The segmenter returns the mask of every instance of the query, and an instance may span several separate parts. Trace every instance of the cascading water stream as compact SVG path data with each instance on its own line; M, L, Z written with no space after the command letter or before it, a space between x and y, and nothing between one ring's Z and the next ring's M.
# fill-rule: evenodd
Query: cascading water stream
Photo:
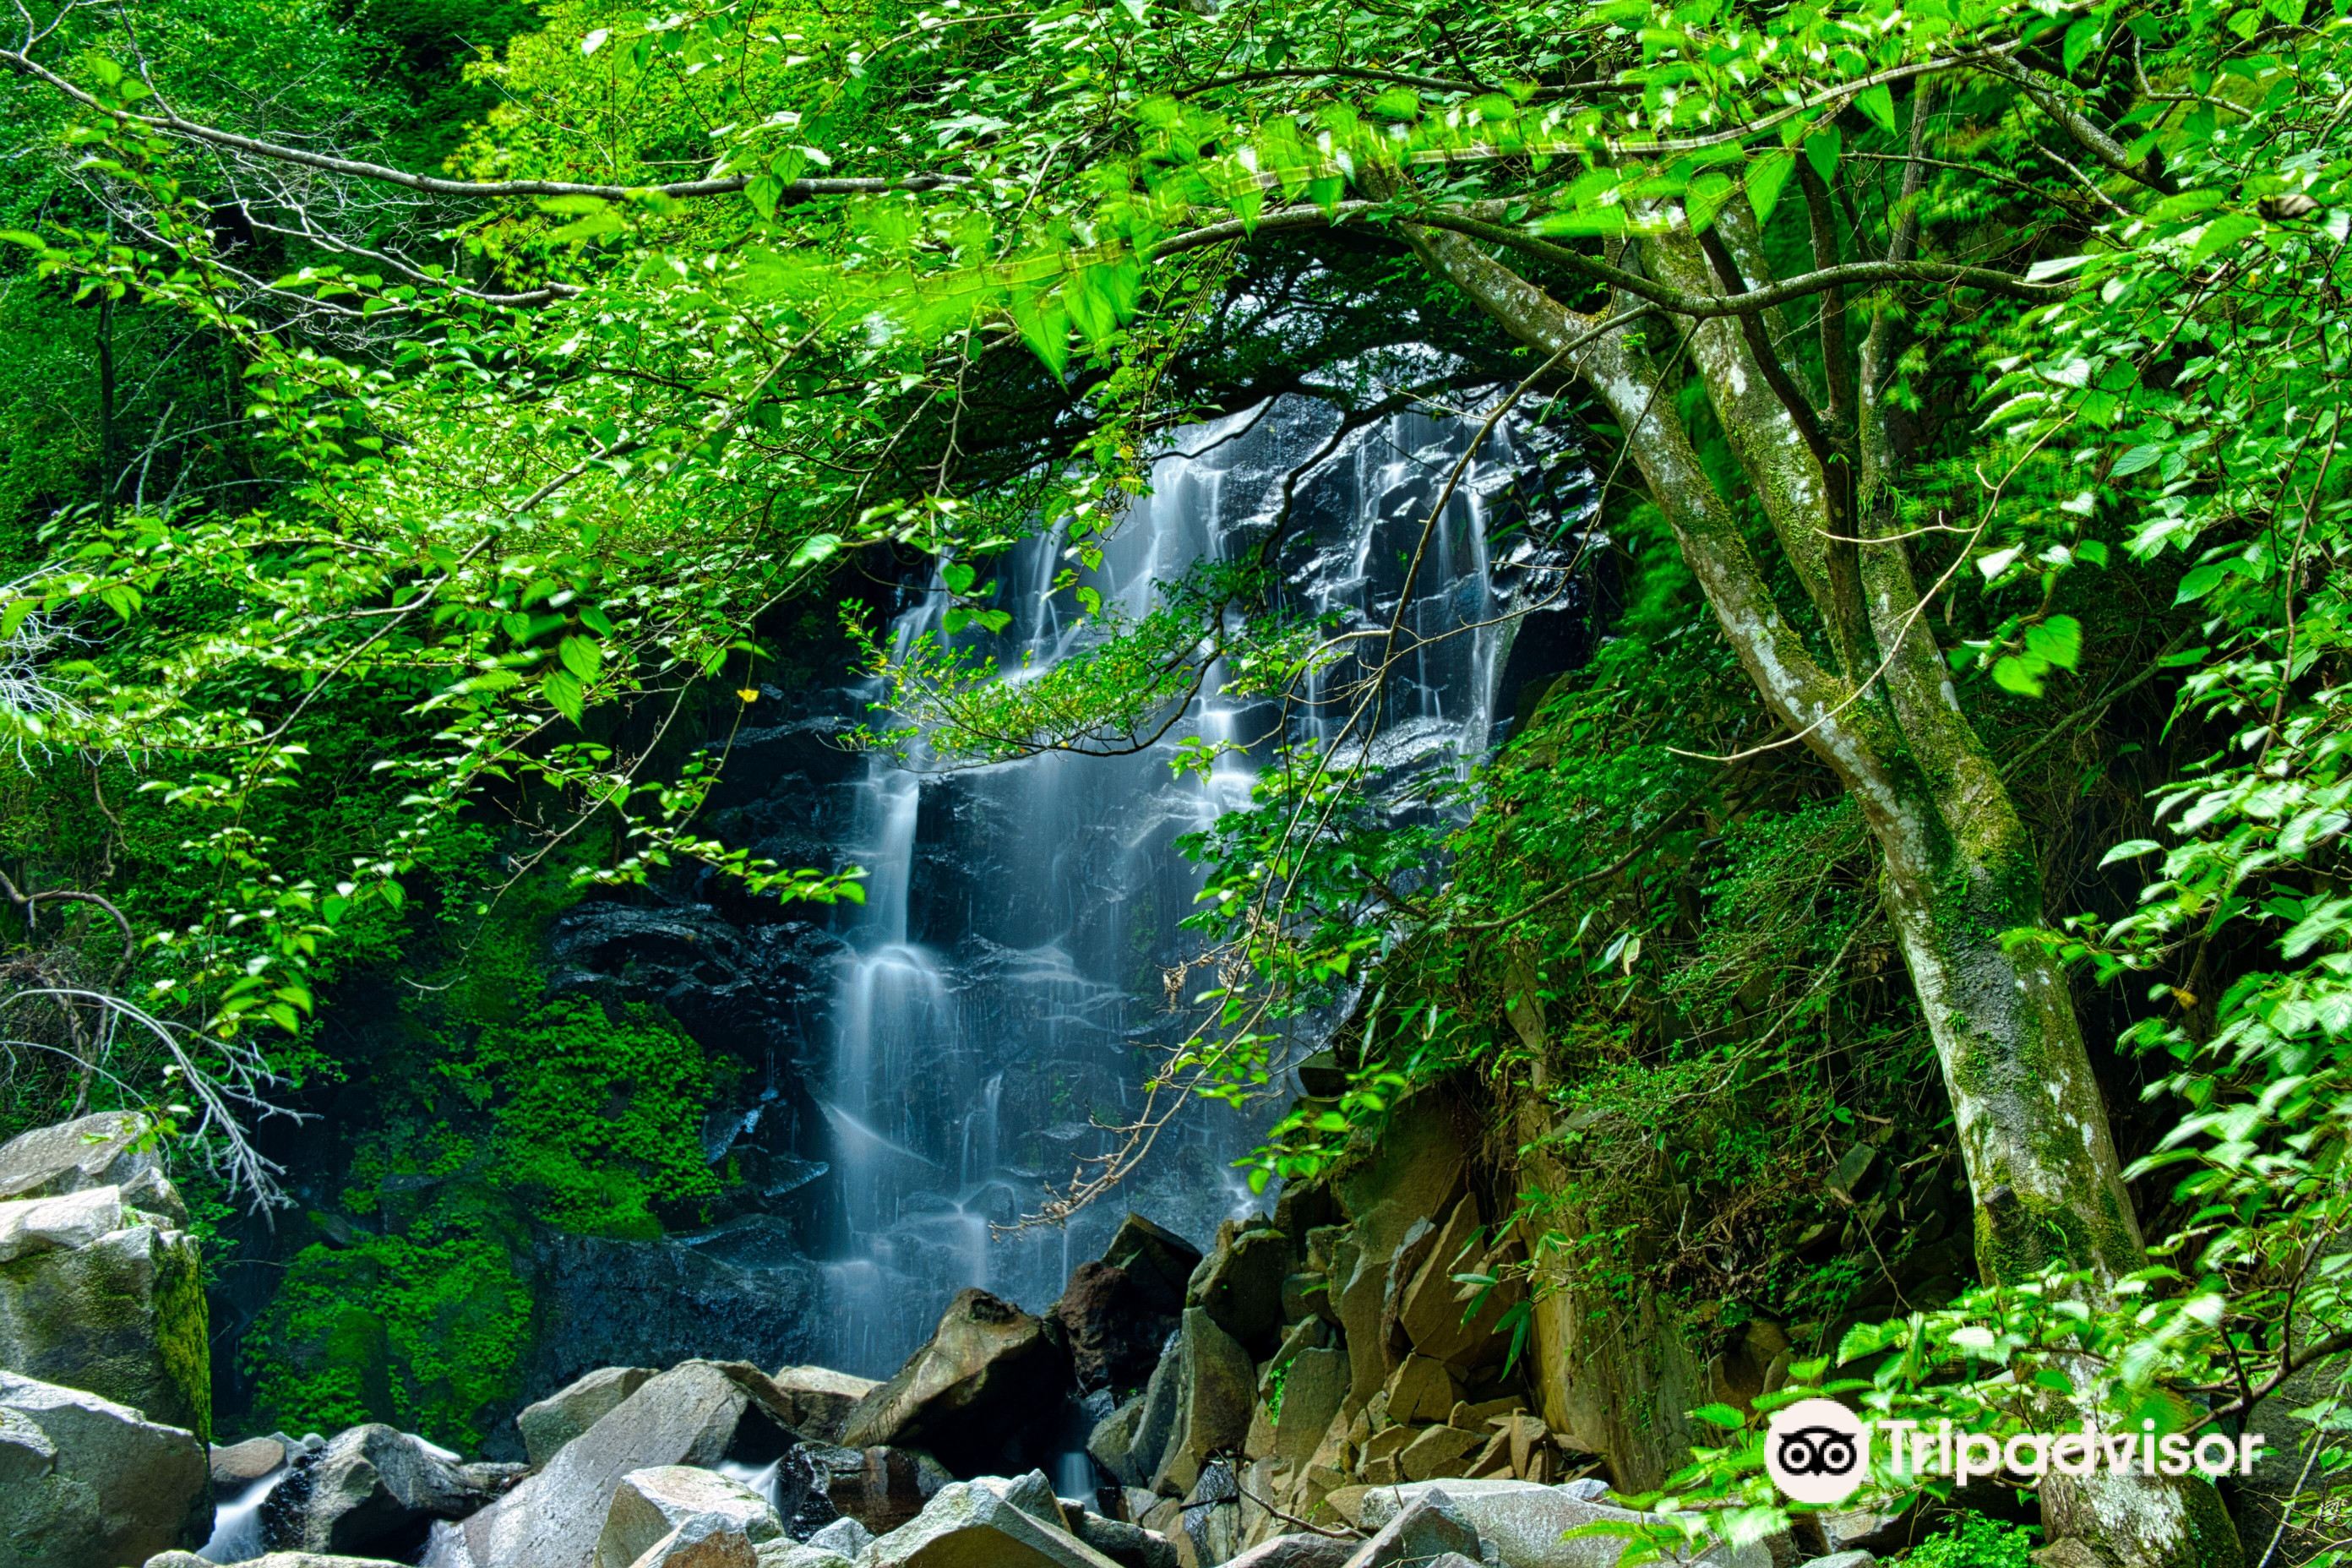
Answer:
M1061 1229L990 1233L1026 1214L1136 1113L1154 1047L1181 1037L1183 1022L1161 1009L1161 971L1196 949L1180 929L1202 881L1174 844L1250 798L1252 758L1227 752L1205 779L1171 772L1181 741L1260 742L1269 711L1226 698L1214 670L1180 723L1149 751L1113 758L1050 753L984 768L942 773L875 755L854 784L855 860L868 868L867 902L846 924L829 1004L817 1022L820 1103L839 1181L818 1359L867 1375L885 1375L926 1337L955 1290L978 1285L1037 1310L1059 1294L1072 1263L1097 1255L1129 1207L1198 1239L1257 1203L1231 1165L1255 1140L1247 1119L1219 1107L1197 1107L1164 1135L1117 1201L1087 1209ZM1401 618L1411 654L1392 671L1375 760L1463 767L1489 744L1512 626L1489 573L1489 510L1516 462L1507 429L1497 430L1443 512ZM1279 594L1295 609L1378 630L1395 616L1407 558L1473 424L1408 414L1355 433L1298 488ZM1332 411L1302 401L1186 432L1152 479L1085 581L1132 619L1198 562L1234 559L1265 537L1286 469L1308 458L1332 433ZM1066 595L1046 592L1065 563L1058 540L1038 539L1013 552L999 572L1014 622L997 647L1009 679L1034 678L1100 633ZM1367 667L1359 649L1314 677L1290 740L1360 746L1366 727L1340 700ZM917 593L890 632L900 653L939 632L942 594Z

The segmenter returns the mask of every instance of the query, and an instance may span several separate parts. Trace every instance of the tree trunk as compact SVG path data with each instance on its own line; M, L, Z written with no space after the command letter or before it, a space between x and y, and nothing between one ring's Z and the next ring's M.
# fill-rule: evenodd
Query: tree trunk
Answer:
M1939 1056L1976 1205L1976 1254L1986 1281L2017 1280L2061 1261L2110 1282L2143 1265L2145 1253L2064 976L2039 947L2005 944L2005 932L2043 921L2038 862L1997 767L1960 709L1900 544L1865 542L1843 573L1833 559L1838 535L1869 525L1891 461L1876 405L1886 342L1876 331L1862 355L1857 479L1843 510L1822 463L1819 417L1790 405L1793 377L1755 357L1763 339L1731 318L1651 318L1644 331L1668 342L1655 353L1562 305L1454 231L1408 227L1407 238L1425 264L1531 347L1563 357L1611 411L1650 495L1667 518L1733 648L1769 710L1835 773L1856 801L1883 854L1882 896ZM2210 1485L2103 1476L2042 1487L2049 1537L2081 1541L2120 1568L2238 1568L2240 1547ZM1667 376L1685 362L1705 385L1776 545L1805 590L1837 668L1824 667L1774 596L1733 508L1701 465ZM1736 291L1727 263L1753 282L1769 277L1750 221L1736 202L1720 218L1716 267L1687 231L1643 238L1638 258L1654 279L1695 295ZM2069 1425L2083 1414L2067 1405L2053 1420Z

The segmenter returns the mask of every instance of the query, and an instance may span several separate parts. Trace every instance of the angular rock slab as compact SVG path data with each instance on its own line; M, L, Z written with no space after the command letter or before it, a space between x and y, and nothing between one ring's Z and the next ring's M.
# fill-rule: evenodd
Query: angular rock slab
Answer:
M96 1395L0 1371L0 1568L114 1568L205 1537L211 1523L207 1449L192 1432L147 1421L139 1412Z
M1367 1529L1381 1529L1414 1508L1439 1497L1497 1553L1506 1568L1612 1568L1625 1549L1623 1541L1604 1537L1561 1538L1568 1530L1603 1521L1635 1522L1645 1517L1634 1511L1590 1500L1580 1483L1554 1487L1519 1479L1449 1479L1375 1489L1365 1495L1360 1514ZM1769 1551L1759 1544L1734 1551L1720 1546L1683 1561L1710 1568L1772 1568ZM1476 1546L1461 1550L1475 1556Z
M762 1372L744 1364L688 1361L649 1381L557 1454L549 1465L500 1500L457 1524L436 1526L423 1561L424 1568L589 1568L613 1497L624 1479L634 1471L671 1465L713 1467L739 1447L747 1422L758 1427L756 1447L780 1451L792 1438L776 1414L778 1397Z
M1113 1561L981 1485L959 1482L943 1489L914 1521L875 1541L859 1561L862 1568L1119 1568Z
M930 1341L914 1353L898 1373L859 1402L844 1424L840 1443L848 1447L906 1447L926 1448L958 1473L985 1472L1016 1449L1024 1432L1058 1412L1067 1375L1066 1357L1044 1321L984 1291L969 1288L951 1300Z
M277 1552L235 1564L228 1568L404 1568L402 1564L388 1559L367 1558L295 1552ZM173 1551L148 1559L142 1568L222 1568L194 1552Z
M300 1454L285 1478L272 1489L259 1510L263 1540L275 1551L394 1558L414 1554L435 1521L464 1519L490 1500L499 1488L476 1486L457 1466L416 1438L380 1423L343 1431L318 1451Z
M1359 1542L1308 1533L1278 1536L1249 1549L1227 1563L1223 1568L1344 1568L1360 1545Z
M609 1367L590 1372L555 1393L525 1407L514 1418L530 1466L542 1468L564 1445L578 1436L659 1373L656 1368Z
M151 1147L150 1127L142 1116L125 1112L107 1112L34 1130L0 1145L0 1201L62 1194L96 1187L131 1185L145 1175L162 1176L162 1164Z
M1475 1560L1480 1549L1479 1534L1443 1491L1431 1491L1409 1500L1348 1559L1345 1568L1416 1568L1450 1552L1459 1552Z
M782 1530L767 1500L737 1480L695 1467L668 1466L631 1472L616 1489L593 1552L593 1568L631 1568L644 1559L684 1563L688 1547L709 1537L730 1536L740 1542L740 1552L722 1548L724 1554L751 1563L756 1542L782 1537Z
M198 1245L186 1231L178 1196L150 1169L141 1176L144 1191L106 1184L0 1203L0 1364L36 1379L86 1391L140 1411L151 1420L209 1435L210 1385L209 1340ZM16 1179L29 1183L39 1173L19 1166ZM82 1174L81 1167L71 1167L50 1183ZM124 1154L105 1169L145 1157Z
M814 1365L793 1365L778 1370L772 1380L783 1397L789 1424L810 1439L828 1443L837 1442L854 1408L880 1386L879 1382Z

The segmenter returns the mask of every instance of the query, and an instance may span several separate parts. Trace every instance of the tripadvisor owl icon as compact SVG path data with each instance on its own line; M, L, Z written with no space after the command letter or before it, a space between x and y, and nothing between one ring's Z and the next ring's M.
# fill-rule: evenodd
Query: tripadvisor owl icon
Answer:
M1800 1401L1772 1414L1764 1442L1765 1468L1774 1483L1790 1500L1813 1505L1830 1505L1844 1501L1859 1489L1869 1470L1870 1430L1851 1410L1832 1400L1816 1398Z

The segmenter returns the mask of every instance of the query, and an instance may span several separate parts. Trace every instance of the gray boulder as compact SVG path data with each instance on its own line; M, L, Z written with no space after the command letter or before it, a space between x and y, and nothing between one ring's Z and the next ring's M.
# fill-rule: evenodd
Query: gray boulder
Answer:
M107 1112L30 1131L0 1146L0 1202L67 1194L103 1186L124 1187L163 1173L146 1119L131 1112Z
M1226 1564L1224 1568L1344 1568L1361 1542L1306 1532L1276 1537L1247 1550Z
M1146 1487L1157 1464L1157 1454L1152 1455L1149 1466L1136 1450L1149 1396L1146 1393L1129 1400L1097 1423L1090 1432L1086 1447L1090 1458L1124 1487Z
M404 1568L403 1564L390 1560L295 1552L275 1552L257 1558L245 1560L232 1568ZM143 1568L220 1568L194 1552L173 1551L148 1559Z
M762 1543L755 1551L756 1568L857 1568L852 1559L830 1549L784 1540Z
M739 1481L691 1466L656 1467L628 1474L616 1488L593 1553L593 1568L629 1568L661 1547L665 1561L684 1559L687 1548L710 1536L732 1536L741 1543L741 1551L726 1552L750 1563L757 1542L782 1537L782 1527L766 1500Z
M1874 1568L1878 1559L1869 1552L1856 1550L1814 1559L1803 1564L1801 1568Z
M177 1196L151 1167L133 1171L133 1184L77 1185L91 1166L103 1173L148 1158L121 1151L101 1163L100 1144L83 1164L55 1168L60 1159L0 1161L12 1183L34 1194L0 1203L0 1366L131 1406L152 1420L209 1435L210 1384L209 1336L199 1253ZM0 1155L55 1131L50 1129L15 1140Z
M1458 1552L1475 1561L1479 1552L1479 1534L1443 1492L1432 1491L1409 1500L1347 1560L1346 1568L1404 1568L1408 1564L1423 1564L1448 1552Z
M228 1489L238 1489L274 1472L286 1463L294 1446L279 1436L250 1438L233 1445L213 1447L210 1451L210 1471L215 1486Z
M1113 1561L982 1486L959 1482L943 1488L915 1520L874 1542L860 1561L861 1568L1118 1568Z
M826 1443L838 1442L853 1408L879 1387L879 1383L813 1364L782 1367L772 1379L784 1400L791 1425L806 1437Z
M1623 1540L1603 1536L1562 1539L1565 1531L1601 1521L1633 1523L1644 1519L1639 1512L1591 1500L1589 1486L1577 1483L1558 1487L1509 1479L1447 1479L1372 1489L1362 1499L1360 1516L1366 1529L1380 1530L1417 1506L1439 1499L1496 1552L1507 1568L1612 1568L1625 1550ZM1721 1546L1679 1560L1717 1568L1772 1568L1769 1550L1759 1543L1735 1552ZM1476 1546L1460 1549L1475 1556Z
M0 1568L120 1568L179 1545L200 1542L209 1531L212 1514L206 1447L191 1431L147 1421L139 1412L94 1394L0 1371Z
M348 1429L318 1449L300 1454L259 1508L262 1540L275 1551L402 1558L416 1552L435 1521L460 1519L476 1511L496 1495L497 1486L479 1484L458 1466L415 1437L378 1423Z
M638 1470L677 1464L709 1468L747 1446L751 1451L782 1452L793 1438L778 1415L779 1397L762 1372L744 1364L687 1362L653 1378L557 1453L548 1465L502 1499L457 1524L436 1525L423 1560L425 1568L589 1568L614 1495L625 1477Z
M1180 1568L1181 1558L1173 1542L1162 1534L1133 1523L1110 1520L1085 1510L1065 1510L1066 1529L1080 1542L1125 1568Z
M843 1557L855 1558L876 1539L876 1534L856 1519L845 1517L815 1531L807 1538L806 1545L837 1553Z
M840 1442L849 1447L908 1447L925 1448L958 1473L980 1473L1001 1468L1029 1431L1057 1414L1069 1374L1066 1354L1045 1321L981 1289L965 1289L951 1301L932 1337L893 1377L857 1403L845 1422Z
M560 1447L583 1433L657 1374L657 1369L632 1367L606 1367L587 1373L551 1395L526 1406L515 1418L530 1465L543 1468Z
M955 1479L934 1458L919 1450L883 1447L860 1449L812 1442L797 1446L777 1466L772 1494L788 1533L804 1539L838 1518L853 1519L877 1535L914 1519L932 1496Z
M1155 1491L1180 1496L1191 1490L1212 1455L1239 1448L1247 1436L1255 1403L1256 1372L1248 1352L1219 1326L1205 1309L1187 1309L1178 1338L1172 1386L1165 1394L1173 1405L1168 1439L1150 1483ZM1152 1423L1151 1393L1148 1393L1144 1424ZM1154 1393L1159 1392L1160 1374L1154 1373Z

